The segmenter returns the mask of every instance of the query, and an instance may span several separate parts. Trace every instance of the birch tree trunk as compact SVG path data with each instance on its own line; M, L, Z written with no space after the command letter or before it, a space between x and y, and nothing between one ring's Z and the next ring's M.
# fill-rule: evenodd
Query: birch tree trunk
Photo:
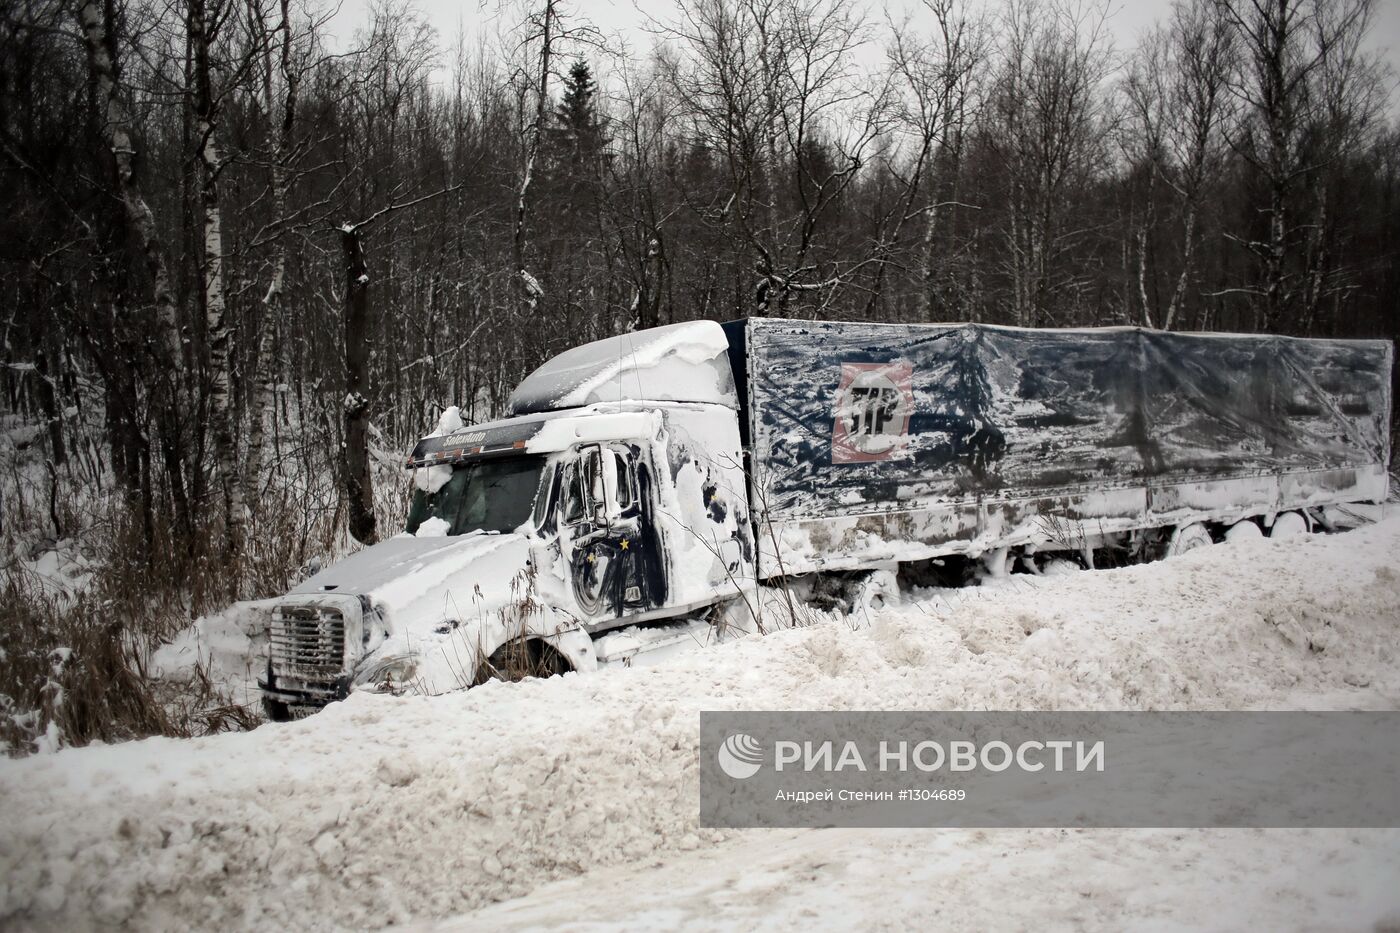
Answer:
M280 231L275 244L274 269L271 283L263 301L264 309L257 337L254 365L255 396L252 407L244 470L245 500L254 510L258 501L266 421L276 417L275 400L276 361L272 349L273 338L282 320L288 249L285 231ZM292 37L289 12L289 0L281 0L280 44L280 71L284 92L282 110L271 170L271 192L274 219L283 223L287 215L287 177L292 151L300 78L292 64ZM265 49L264 100L269 116L274 112L273 69L271 62L271 36Z
M118 80L114 41L109 27L110 13L102 0L82 0L77 12L103 119L101 128L105 143L115 159L117 192L122 203L125 220L139 247L152 282L158 327L158 339L173 372L178 370L183 357L178 312L171 286L171 279L153 213L144 197L135 172L137 156L131 121Z
M520 181L517 192L512 254L515 267L512 280L520 300L521 311L532 317L537 309L543 290L537 278L528 271L526 265L526 253L528 242L528 198L538 159L549 106L548 87L556 25L556 0L545 0L543 12L538 86L533 89L536 95L533 123L523 128L523 158Z
M1183 246L1180 272L1162 324L1162 329L1169 331L1173 328L1179 311L1182 307L1194 265L1198 206L1193 199L1189 204L1183 223Z
M192 530L191 514L184 484L184 457L181 426L180 376L184 363L178 311L162 241L153 214L145 198L135 170L137 158L132 119L125 102L120 82L115 38L112 27L114 12L106 0L80 0L76 10L96 99L103 141L114 160L114 191L122 206L122 218L128 242L134 243L151 284L156 327L154 337L145 342L159 369L153 376L151 405L160 429L162 458L168 474L177 524L187 532ZM143 523L150 524L150 497L143 492ZM135 472L128 479L138 482Z
M240 475L236 438L236 413L231 393L233 369L232 336L227 315L227 302L224 288L222 215L218 183L221 161L216 139L217 109L210 72L211 19L204 0L188 0L188 28L195 82L194 109L197 155L200 172L200 199L203 216L203 243L202 282L210 366L208 401L213 430L214 457L219 477L225 515L225 547L231 554L241 545L246 530L247 512Z

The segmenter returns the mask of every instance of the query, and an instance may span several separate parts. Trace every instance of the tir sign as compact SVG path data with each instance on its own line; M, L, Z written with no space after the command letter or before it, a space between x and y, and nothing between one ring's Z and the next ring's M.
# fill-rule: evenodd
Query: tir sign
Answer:
M909 423L913 408L912 364L897 360L891 363L841 363L841 377L835 402L832 442L832 463L864 463L901 458L908 455Z

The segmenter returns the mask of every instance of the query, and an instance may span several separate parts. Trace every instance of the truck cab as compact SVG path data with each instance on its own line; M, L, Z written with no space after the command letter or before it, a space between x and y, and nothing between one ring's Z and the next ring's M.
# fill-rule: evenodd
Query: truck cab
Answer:
M455 408L447 409L434 432L418 441L406 465L413 474L412 502L404 532L352 555L298 585L272 608L263 704L273 719L306 713L358 689L433 694L469 687L491 677L590 670L609 658L598 640L621 629L692 617L736 594L754 575L754 551L742 460L737 397L724 331L714 322L694 322L605 340L570 350L540 367L513 392L505 419L466 427Z

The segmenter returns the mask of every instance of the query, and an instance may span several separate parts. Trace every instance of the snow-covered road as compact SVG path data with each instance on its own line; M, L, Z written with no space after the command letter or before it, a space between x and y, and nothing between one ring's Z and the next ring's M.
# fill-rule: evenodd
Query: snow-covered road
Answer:
M607 926L856 924L895 927L917 924L1268 927L1400 928L1400 831L707 831L696 826L699 709L1400 709L1400 518L1341 535L1223 545L1150 566L1041 578L1015 577L976 589L919 593L856 627L834 622L691 652L666 665L487 687L431 700L357 696L304 722L193 741L153 740L0 762L0 926L66 929L107 925L329 928L443 921L449 929L576 922Z
M1366 930L1388 933L1400 928L1400 831L1241 830L857 830L758 831L705 850L600 871L545 886L527 896L420 929L444 933L520 929L657 930L765 930L858 929L1045 930L1069 929Z

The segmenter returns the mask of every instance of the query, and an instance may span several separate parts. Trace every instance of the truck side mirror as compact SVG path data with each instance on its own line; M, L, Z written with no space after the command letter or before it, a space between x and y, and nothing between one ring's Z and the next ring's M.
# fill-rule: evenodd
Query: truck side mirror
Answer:
M608 458L604 456L600 447L596 446L583 447L581 463L583 480L589 506L589 518L594 527L605 527L609 524L612 496L609 492L608 471Z
M617 457L610 451L604 451L601 460L601 469L603 484L605 509L600 522L610 525L620 519L622 510L619 499L619 479L617 465Z

